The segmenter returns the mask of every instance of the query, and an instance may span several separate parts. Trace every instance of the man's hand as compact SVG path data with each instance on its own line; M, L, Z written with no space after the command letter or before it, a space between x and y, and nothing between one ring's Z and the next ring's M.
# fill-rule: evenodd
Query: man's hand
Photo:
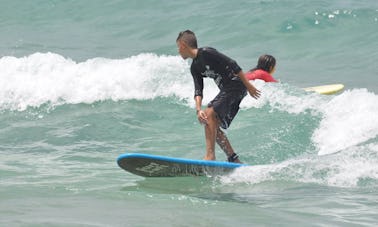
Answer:
M198 110L200 111L197 111L197 115L198 121L202 124L206 125L207 123L207 117L206 113L202 110Z
M254 87L249 81L246 77L243 71L241 71L237 74L247 89L250 95L251 96L256 99L260 98L261 92Z
M262 93L253 86L250 86L248 89L248 91L250 95L251 96L256 99L258 99L260 96L261 94Z

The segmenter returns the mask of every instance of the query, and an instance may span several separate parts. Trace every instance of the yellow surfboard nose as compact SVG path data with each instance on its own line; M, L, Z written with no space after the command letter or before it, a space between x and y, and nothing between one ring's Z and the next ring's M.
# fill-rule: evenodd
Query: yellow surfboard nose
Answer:
M310 87L304 88L305 91L314 92L321 93L319 94L329 95L334 94L344 89L344 85L342 84L329 84L331 85L326 85Z

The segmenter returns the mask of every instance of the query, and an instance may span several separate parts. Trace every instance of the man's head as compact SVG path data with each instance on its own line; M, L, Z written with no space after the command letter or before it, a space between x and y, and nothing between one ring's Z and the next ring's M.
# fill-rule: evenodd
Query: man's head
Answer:
M190 57L193 57L193 50L198 48L197 45L197 40L195 35L194 32L193 32L189 30L185 30L185 31L180 32L176 40L177 48L178 46L178 51L184 60Z

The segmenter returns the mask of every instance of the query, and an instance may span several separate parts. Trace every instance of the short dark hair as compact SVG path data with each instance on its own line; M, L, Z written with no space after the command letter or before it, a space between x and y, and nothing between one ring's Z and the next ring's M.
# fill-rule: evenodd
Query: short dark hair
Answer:
M190 30L187 30L180 32L176 40L176 42L180 40L182 41L190 47L193 48L197 48L197 39L194 33Z

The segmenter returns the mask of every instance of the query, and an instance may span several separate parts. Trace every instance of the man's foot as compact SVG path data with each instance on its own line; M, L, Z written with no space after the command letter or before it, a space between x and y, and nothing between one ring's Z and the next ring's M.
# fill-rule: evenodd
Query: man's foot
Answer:
M237 154L235 153L232 154L232 155L228 157L228 162L239 163L241 163Z

